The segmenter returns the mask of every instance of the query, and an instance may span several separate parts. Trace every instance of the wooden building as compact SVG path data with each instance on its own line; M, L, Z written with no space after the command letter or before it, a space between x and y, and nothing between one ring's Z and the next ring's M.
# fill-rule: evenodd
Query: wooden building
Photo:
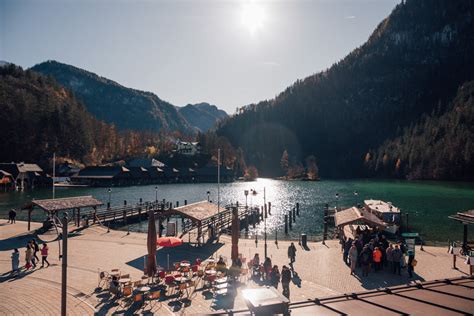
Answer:
M21 190L30 188L34 188L35 186L39 186L46 182L43 171L37 164L26 163L20 162L22 163L0 163L0 169L10 174L14 180L14 184L16 188Z
M106 187L115 186L132 185L134 182L133 176L128 168L119 166L91 166L83 169L75 176L71 177L73 183L77 184L93 186Z

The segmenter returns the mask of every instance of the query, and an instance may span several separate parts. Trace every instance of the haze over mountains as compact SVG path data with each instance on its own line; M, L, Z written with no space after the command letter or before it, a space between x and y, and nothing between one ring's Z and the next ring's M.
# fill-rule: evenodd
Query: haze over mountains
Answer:
M73 91L77 98L83 102L88 110L97 118L116 125L120 130L136 130L157 132L163 129L169 131L177 130L186 133L193 133L197 131L206 131L213 127L218 119L228 117L225 112L207 104L189 105L183 108L176 107L150 92L142 91L125 87L113 81L82 69L55 61L49 61L33 66L31 70L51 76L67 88Z
M306 157L315 156L322 177L336 177L393 176L430 179L473 179L473 126L464 124L472 115L472 111L465 111L461 119L463 133L454 134L437 125L453 115L446 113L458 107L454 105L469 101L469 97L453 100L459 89L461 95L469 96L470 83L464 91L461 86L474 79L474 2L465 0L456 1L442 0L409 0L397 5L390 15L380 23L366 43L327 70L298 81L275 98L245 107L240 114L224 121L217 130L218 135L228 138L233 146L243 148L247 163L255 165L261 174L271 176L283 174L280 162L283 153L286 149L293 165L304 165ZM450 147L440 152L434 149L443 144ZM435 141L429 137L433 132L436 136ZM408 139L417 136L417 141L413 142ZM465 103L467 108L471 108L473 103ZM471 170L462 174L461 170ZM452 165L456 168L445 168Z

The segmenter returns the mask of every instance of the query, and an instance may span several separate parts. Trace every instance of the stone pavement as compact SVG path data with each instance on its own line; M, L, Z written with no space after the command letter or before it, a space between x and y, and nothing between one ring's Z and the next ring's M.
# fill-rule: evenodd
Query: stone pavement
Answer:
M98 271L109 271L113 268L118 268L124 273L130 273L132 280L138 280L143 274L143 257L146 253L146 234L107 230L98 225L72 234L69 240L68 299L68 313L82 315L122 313L128 314L143 312L134 310L123 311L115 302L108 302L106 293L94 293L98 283ZM0 315L59 315L61 269L58 257L59 248L58 242L51 242L49 260L53 266L24 273L13 279L9 274L11 248L18 247L20 251L21 265L24 264L24 244L33 237L49 241L54 240L54 234L42 235L26 234L26 223L22 222L13 225L7 224L5 220L0 220ZM343 263L338 241L328 241L326 246L319 243L309 243L309 249L305 250L296 244L298 250L294 268L299 278L295 278L296 284L291 284L291 300L296 301L348 292L352 292L400 284L410 282L405 271L401 277L386 272L372 273L366 278L351 276L348 267ZM236 298L225 301L215 301L200 285L196 292L192 294L190 301L184 304L167 300L152 310L146 309L148 314L162 315L177 314L186 315L201 314L223 308L245 308L245 304L239 290ZM445 248L427 247L421 252L417 246L416 255L418 262L416 269L417 279L431 280L466 275L468 270L466 265L458 260L459 270L451 269L452 259ZM171 263L185 258L192 260L197 257L204 259L209 256L222 256L230 257L230 238L223 235L218 243L200 248L185 245L175 248L163 248L158 250L157 255L160 264L166 267L169 254ZM288 241L279 241L278 247L273 240L268 240L268 251L273 263L280 267L284 264L288 264L287 253ZM256 247L254 239L240 239L239 248L244 257L251 258L257 251L263 258L263 244L260 239ZM246 287L260 286L249 280ZM39 226L34 222L33 229Z

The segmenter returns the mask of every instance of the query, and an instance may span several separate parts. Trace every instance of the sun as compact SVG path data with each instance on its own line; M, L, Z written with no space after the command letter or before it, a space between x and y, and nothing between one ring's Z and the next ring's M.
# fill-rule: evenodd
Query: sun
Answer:
M265 13L263 9L259 4L254 1L249 2L244 4L242 8L242 12L241 16L242 24L247 28L251 35L255 34L263 28L264 24L265 17Z

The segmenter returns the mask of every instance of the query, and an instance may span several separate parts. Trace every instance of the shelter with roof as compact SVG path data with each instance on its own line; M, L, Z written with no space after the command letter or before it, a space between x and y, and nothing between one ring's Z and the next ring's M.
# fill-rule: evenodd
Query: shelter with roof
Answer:
M103 186L122 185L133 184L133 179L132 174L128 168L121 166L90 166L83 169L75 176L71 177L72 181L77 184L93 186Z
M14 181L13 176L9 173L5 171L0 169L0 189L6 191L14 187Z
M378 218L378 217L364 209L360 209L356 207L353 207L334 213L335 226L341 231L343 231L346 236L354 239L355 231L358 230L372 229L374 228L378 229L382 229L386 226L384 222Z
M207 231L211 239L215 234L214 228L220 214L224 213L227 209L220 207L219 209L217 204L211 203L207 201L201 201L194 203L175 208L170 211L171 214L175 214L188 219L192 222L192 227L197 228L197 240L199 244L204 241L204 236Z
M470 210L463 212L459 212L454 215L449 216L449 218L459 222L463 224L463 248L467 247L469 243L468 238L468 225L470 225L474 224L474 210Z
M75 220L76 226L79 226L81 209L88 208L93 208L95 212L97 207L103 205L103 203L91 196L76 196L78 197L73 197L53 199L34 200L24 209L28 209L28 230L30 229L31 217L31 213L35 207L42 209L46 213L49 218L53 218L58 216L59 212L71 210L74 212L69 216Z

